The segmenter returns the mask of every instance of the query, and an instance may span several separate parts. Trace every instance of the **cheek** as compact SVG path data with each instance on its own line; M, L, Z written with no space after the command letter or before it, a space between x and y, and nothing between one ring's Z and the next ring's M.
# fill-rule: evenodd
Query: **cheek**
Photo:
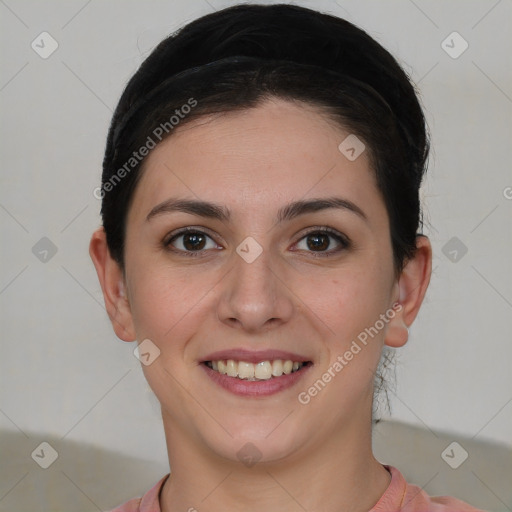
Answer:
M329 339L327 343L331 360L346 351L354 339L364 339L364 335L379 319L381 314L385 313L389 307L391 284L388 271L377 265L373 266L369 265L365 268L340 269L335 277L330 276L318 281L316 286L311 287L309 282L308 305L329 329ZM386 330L381 328L378 334L371 337L377 342L372 344L372 350L364 352L380 353L381 344L377 341L383 339ZM299 296L305 296L305 288Z
M390 297L390 273L377 265L365 267L339 269L336 276L319 280L314 294L310 294L308 305L328 328L323 330L328 334L322 339L323 355L317 370L303 388L299 400L310 400L326 424L339 422L346 411L353 411L360 407L367 407L373 396L373 387L374 375L380 359L387 324L379 318L388 310Z
M208 274L196 275L192 280L189 272L181 272L164 265L146 265L136 265L137 270L133 273L130 285L131 297L131 310L138 339L149 338L162 348L167 350L175 348L178 341L186 337L186 328L192 324L198 326L198 317L208 299L207 293L214 285L214 278Z

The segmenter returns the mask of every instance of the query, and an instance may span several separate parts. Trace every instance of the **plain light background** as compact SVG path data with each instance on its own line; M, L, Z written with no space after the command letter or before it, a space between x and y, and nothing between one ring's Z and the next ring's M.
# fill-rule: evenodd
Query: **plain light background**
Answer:
M0 2L1 73L0 86L0 139L2 160L0 200L1 249L0 286L1 351L0 362L0 428L24 432L38 440L45 434L89 443L165 465L167 458L158 404L145 381L134 353L135 344L117 340L105 313L100 287L87 249L91 233L100 223L100 203L92 194L99 184L105 139L112 112L128 79L158 42L186 22L236 2L210 0L152 1L4 1ZM330 1L293 2L338 15L362 27L396 56L418 85L431 129L433 151L423 193L427 233L434 244L434 274L421 314L411 329L409 345L399 351L395 391L391 391L392 417L427 428L452 432L454 441L460 436L494 440L512 445L512 267L512 172L512 76L510 64L512 1ZM58 42L58 50L43 60L30 45L45 30ZM58 251L44 263L32 248L44 237L50 239ZM446 37L456 51L463 43L455 31L470 45L455 59L441 47Z

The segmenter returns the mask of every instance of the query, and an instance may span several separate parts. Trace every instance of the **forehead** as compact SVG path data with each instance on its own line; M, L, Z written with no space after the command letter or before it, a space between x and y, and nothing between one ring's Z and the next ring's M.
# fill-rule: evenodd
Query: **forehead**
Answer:
M303 103L271 99L254 108L202 118L186 123L155 148L146 158L142 177L135 192L131 214L136 217L146 215L154 205L172 196L180 195L185 197L226 203L230 209L244 211L250 208L262 212L277 210L285 201L337 194L348 196L352 201L382 206L374 175L365 152L352 162L338 147L350 134L315 107Z

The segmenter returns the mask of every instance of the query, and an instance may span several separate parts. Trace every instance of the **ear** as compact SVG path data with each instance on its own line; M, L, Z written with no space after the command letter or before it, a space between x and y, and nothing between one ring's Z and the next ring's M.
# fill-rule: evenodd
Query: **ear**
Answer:
M408 329L415 319L418 313L430 281L432 269L432 249L429 239L423 235L416 236L416 252L413 258L408 260L396 284L395 297L397 305L393 308L395 312L394 318L389 322L385 340L385 344L392 347L399 347L404 345L408 339Z
M93 261L101 286L104 298L105 306L114 330L117 336L124 341L133 341L136 339L132 316L128 299L126 295L124 276L119 264L112 258L107 244L105 232L103 226L94 232L91 238L89 249L89 253Z

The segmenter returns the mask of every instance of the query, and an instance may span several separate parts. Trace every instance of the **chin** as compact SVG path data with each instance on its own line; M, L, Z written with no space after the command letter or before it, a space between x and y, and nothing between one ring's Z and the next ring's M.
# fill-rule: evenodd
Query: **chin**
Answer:
M233 437L226 435L219 439L206 441L210 448L220 456L231 461L238 461L250 468L254 463L276 462L286 458L297 452L304 444L308 436L304 435L302 441L293 431L290 424L285 427L280 425L286 415L279 418L270 418L264 421L257 421L245 419L234 424L226 424L227 429Z

